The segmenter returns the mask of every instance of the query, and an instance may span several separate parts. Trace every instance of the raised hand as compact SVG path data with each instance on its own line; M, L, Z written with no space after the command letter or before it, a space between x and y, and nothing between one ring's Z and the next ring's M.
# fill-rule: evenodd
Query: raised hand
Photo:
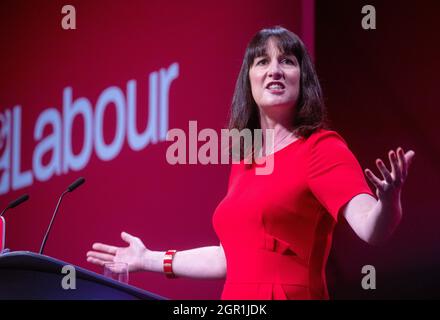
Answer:
M128 264L129 268L129 272L133 272L145 270L145 265L146 257L150 251L150 250L146 248L142 241L138 238L122 231L121 238L128 243L128 247L118 247L100 243L94 243L92 247L92 251L87 252L87 260L88 262L102 266L108 262L123 262Z
M415 156L415 152L411 150L405 153L401 147L399 147L396 152L392 149L388 154L391 166L391 173L380 158L376 160L376 164L382 175L383 180L379 178L369 169L365 169L365 174L374 185L376 188L376 195L381 201L387 204L395 204L396 199L400 201L400 196L402 188L407 177L409 168Z

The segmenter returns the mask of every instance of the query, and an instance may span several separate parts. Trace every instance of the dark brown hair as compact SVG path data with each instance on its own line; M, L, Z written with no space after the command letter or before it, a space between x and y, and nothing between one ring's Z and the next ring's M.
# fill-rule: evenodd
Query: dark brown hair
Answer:
M260 129L260 125L258 108L252 95L249 77L249 71L255 59L265 54L267 41L271 38L275 39L279 49L283 53L288 55L292 54L297 58L300 68L301 77L300 84L300 91L292 122L295 132L297 136L306 138L319 128L327 128L327 114L323 100L321 87L312 62L305 46L299 37L291 31L279 26L260 30L251 40L247 46L239 75L236 84L230 112L229 129L234 129L242 130L246 128L253 130Z

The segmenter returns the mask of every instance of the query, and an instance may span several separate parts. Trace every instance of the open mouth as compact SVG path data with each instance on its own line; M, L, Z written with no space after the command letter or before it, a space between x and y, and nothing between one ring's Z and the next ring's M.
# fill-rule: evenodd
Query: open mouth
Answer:
M265 88L274 93L276 93L283 92L285 88L285 85L281 82L275 81L273 81L269 83L268 84Z

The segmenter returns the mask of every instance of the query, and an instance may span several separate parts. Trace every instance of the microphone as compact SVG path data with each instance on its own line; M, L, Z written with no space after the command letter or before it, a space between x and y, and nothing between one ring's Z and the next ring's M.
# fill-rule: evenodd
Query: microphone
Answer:
M85 182L85 179L82 177L79 178L70 185L67 189L68 192L71 192L81 185Z
M0 217L9 209L13 208L28 200L29 199L29 195L28 194L24 194L15 200L9 203L9 205L5 208L3 210L0 214Z
M42 242L39 252L39 254L43 254L44 249L52 226L56 216L60 204L64 196L68 193L73 191L85 182L85 180L82 176L75 181L63 192L59 198L58 202L55 209L51 220L49 225Z

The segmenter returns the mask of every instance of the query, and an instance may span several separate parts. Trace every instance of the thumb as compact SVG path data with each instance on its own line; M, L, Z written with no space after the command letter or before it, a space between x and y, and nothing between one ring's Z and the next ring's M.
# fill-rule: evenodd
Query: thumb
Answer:
M122 232L121 235L122 240L129 244L130 244L136 240L136 237L133 236L125 232Z

